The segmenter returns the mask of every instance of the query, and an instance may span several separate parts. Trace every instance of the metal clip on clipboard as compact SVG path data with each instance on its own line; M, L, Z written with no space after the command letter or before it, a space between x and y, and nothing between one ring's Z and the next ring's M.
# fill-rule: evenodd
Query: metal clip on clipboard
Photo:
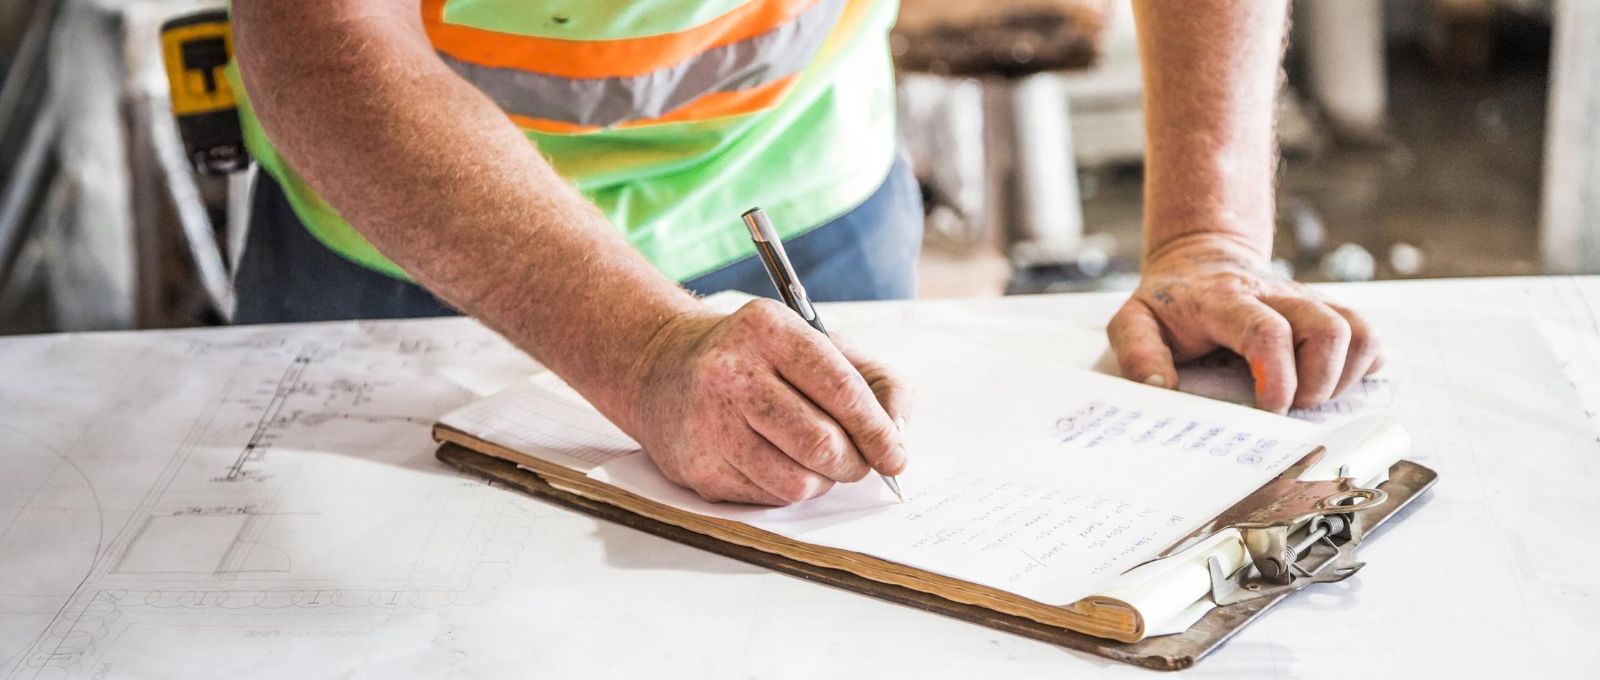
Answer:
M1360 488L1353 481L1346 465L1333 480L1302 480L1302 476L1327 454L1327 447L1318 447L1271 481L1159 555L1157 559L1171 556L1219 531L1232 527L1241 533L1248 558L1245 566L1230 574L1216 556L1208 558L1213 600L1220 606L1291 593L1314 583L1333 583L1349 578L1365 565L1354 559L1354 550L1366 535L1359 511L1385 503L1387 495L1383 490Z

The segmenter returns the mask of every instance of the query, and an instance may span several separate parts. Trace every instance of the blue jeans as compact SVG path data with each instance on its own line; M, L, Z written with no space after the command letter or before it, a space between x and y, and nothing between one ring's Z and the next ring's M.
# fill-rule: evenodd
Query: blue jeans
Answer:
M418 285L375 272L346 259L320 244L298 220L279 185L264 173L258 176L247 240L235 281L237 300L235 324L359 319L408 318L455 315L459 313ZM922 206L919 188L903 156L898 156L885 181L865 202L835 220L784 242L786 250L809 295L816 301L898 299L914 297L916 286L916 263L922 236ZM683 283L688 289L703 295L729 289L775 298L777 294L759 261L752 256Z
M886 180L867 201L827 224L784 241L784 248L810 298L817 302L914 298L916 291L916 265L923 234L923 208L920 190L906 159L898 154ZM776 299L777 292L759 259L752 256L683 283L690 290L703 295L726 290L736 290Z

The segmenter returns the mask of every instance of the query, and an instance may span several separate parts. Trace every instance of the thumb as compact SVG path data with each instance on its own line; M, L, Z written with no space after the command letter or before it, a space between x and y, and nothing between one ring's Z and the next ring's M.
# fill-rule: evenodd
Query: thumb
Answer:
M1164 340L1160 324L1149 307L1139 298L1131 298L1117 313L1109 323L1107 331L1111 346L1117 357L1121 373L1125 378L1158 387L1177 388L1177 376L1171 351Z

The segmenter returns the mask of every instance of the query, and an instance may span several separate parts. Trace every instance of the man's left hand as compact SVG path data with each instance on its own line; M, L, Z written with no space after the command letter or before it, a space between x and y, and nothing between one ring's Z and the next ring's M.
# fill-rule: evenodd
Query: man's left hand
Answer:
M1112 320L1107 331L1124 377L1158 386L1177 387L1175 363L1195 359L1223 347L1247 359L1255 380L1256 407L1278 413L1322 404L1381 366L1382 356L1376 331L1356 313L1333 303L1309 287L1275 274L1265 253L1226 235L1201 233L1177 238L1146 255L1140 286Z

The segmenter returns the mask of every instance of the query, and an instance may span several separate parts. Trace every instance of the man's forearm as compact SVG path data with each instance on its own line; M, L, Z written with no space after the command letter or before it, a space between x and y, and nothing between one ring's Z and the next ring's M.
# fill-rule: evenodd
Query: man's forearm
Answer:
M631 430L630 396L638 393L643 351L670 318L700 306L693 297L658 273L584 198L563 181L494 103L453 73L435 56L425 37L414 2L313 2L309 0L234 0L233 11L239 66L255 110L275 146L297 172L382 252L450 304L484 322L561 375L622 426Z
M1145 113L1147 120L1145 246L1147 257L1175 240L1200 232L1226 235L1270 257L1274 219L1273 182L1276 162L1274 113L1287 20L1287 0L1134 0L1145 86Z
M1257 407L1278 412L1313 406L1346 389L1382 362L1376 335L1358 314L1332 303L1301 284L1275 274L1269 266L1274 220L1275 106L1287 20L1287 0L1134 0L1144 78L1147 127L1144 258L1139 286L1107 327L1123 375L1153 385L1178 387L1175 363L1197 358L1223 347L1245 357L1255 379Z

